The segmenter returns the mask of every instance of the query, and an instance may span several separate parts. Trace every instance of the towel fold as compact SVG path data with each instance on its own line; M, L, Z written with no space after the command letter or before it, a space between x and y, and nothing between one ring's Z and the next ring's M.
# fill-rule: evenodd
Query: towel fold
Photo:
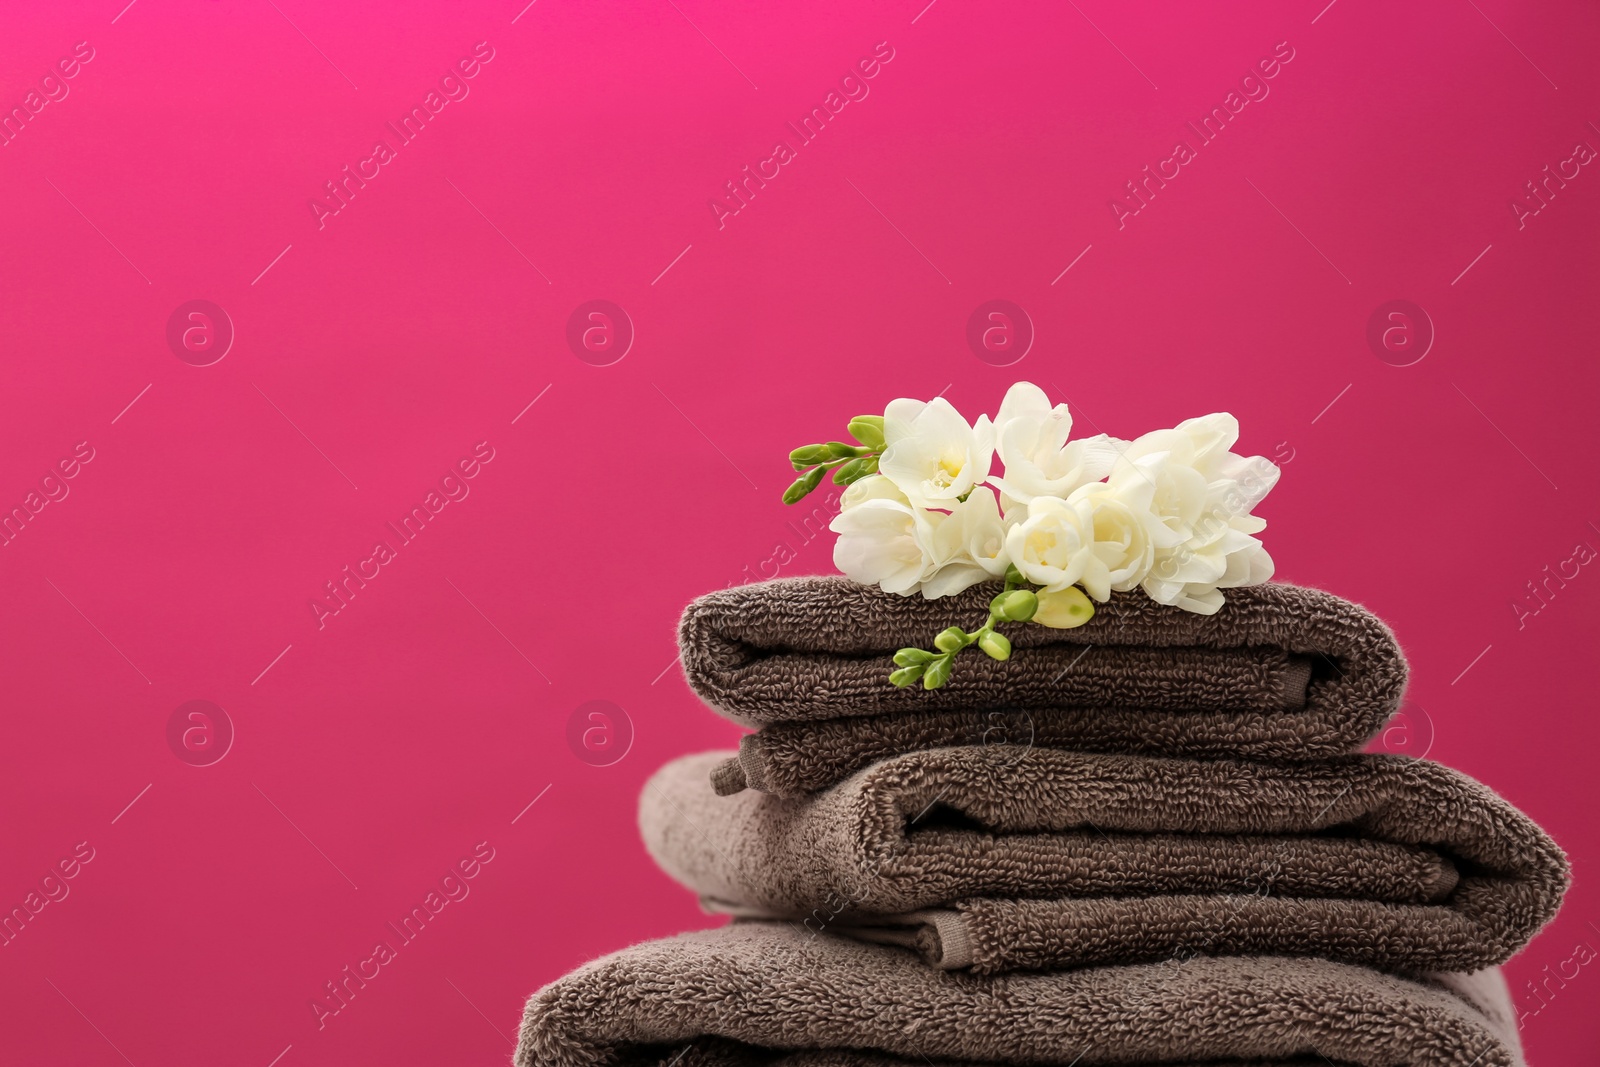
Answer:
M821 788L878 758L906 751L972 742L990 728L989 711L1034 712L1035 745L1180 756L1304 759L1355 751L1373 736L1400 704L1407 668L1390 631L1367 610L1321 591L1277 584L1229 590L1226 605L1211 617L1157 604L1141 592L1114 595L1082 628L1059 630L1032 624L1007 624L1014 655L1002 663L971 650L963 655L948 685L932 691L888 685L892 654L903 646L930 647L934 636L951 623L977 624L999 586L990 582L936 601L898 596L839 577L806 577L739 586L699 598L687 608L679 628L685 674L698 695L727 718L764 729L747 751L749 759L723 769L719 785L731 793L747 782L788 796Z
M611 1064L671 1067L910 1067L924 1065L1031 1064L1088 1067L1107 1064L1186 1065L1248 1062L1253 1067L1391 1067L1399 1063L1447 1067L1523 1067L1506 987L1495 970L1414 981L1325 960L1263 957L1224 957L982 978L921 967L900 950L826 935L814 938L788 923L737 922L728 927L641 944L592 962L533 995L525 1008L515 1060L518 1067L600 1067Z
M707 777L724 753L687 756L658 771L641 796L640 822L647 847L665 871L697 893L709 908L903 944L939 965L990 974L1008 970L1164 959L1181 953L1314 955L1401 972L1470 971L1505 961L1554 915L1569 879L1565 856L1538 827L1485 787L1441 765L1397 756L1352 755L1294 765L1088 754L1000 745L920 751L881 762L825 792L790 800L752 792L719 798Z
M711 770L718 794L729 795L748 788L788 798L823 790L876 761L909 752L931 748L1004 744L1145 755L1175 755L1208 759L1232 757L1269 760L1341 754L1359 747L1349 736L1308 739L1306 714L1222 711L1146 712L1099 708L987 708L978 710L907 711L815 721L770 723L740 739L739 753Z

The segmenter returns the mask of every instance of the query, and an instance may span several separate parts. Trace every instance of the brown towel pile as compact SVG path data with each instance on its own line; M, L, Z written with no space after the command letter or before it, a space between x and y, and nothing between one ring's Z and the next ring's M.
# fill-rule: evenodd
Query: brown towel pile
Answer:
M1367 610L1321 591L1277 583L1231 590L1223 609L1209 617L1157 604L1141 592L1114 594L1083 627L1062 631L1034 624L1006 625L1015 652L1003 663L971 650L959 659L949 684L935 691L887 685L892 655L903 646L928 647L934 635L954 621L981 621L999 585L985 584L939 600L897 596L841 578L811 577L738 587L701 597L684 612L679 634L688 682L708 704L736 722L760 729L742 740L739 757L717 771L716 785L725 794L747 787L791 797L825 788L879 759L914 750L1005 741L1043 747L1199 758L1312 759L1359 750L1400 706L1407 669L1390 630Z
M1534 824L1482 785L1435 763L1354 753L1399 705L1406 667L1390 633L1370 614L1325 593L1279 585L1229 591L1228 606L1209 618L1119 595L1079 631L1010 626L1016 653L1007 663L966 655L945 690L895 689L885 681L891 654L983 609L991 590L925 603L832 578L782 580L714 594L691 604L680 629L684 664L694 689L725 714L760 729L739 752L685 757L658 771L641 796L640 825L656 862L732 925L623 950L559 980L528 1001L516 1058L520 1067L980 1067L987 1064L1305 1067L1389 1067L1401 1064L1524 1067L1513 1014L1497 968L1554 915L1569 879L1565 856Z

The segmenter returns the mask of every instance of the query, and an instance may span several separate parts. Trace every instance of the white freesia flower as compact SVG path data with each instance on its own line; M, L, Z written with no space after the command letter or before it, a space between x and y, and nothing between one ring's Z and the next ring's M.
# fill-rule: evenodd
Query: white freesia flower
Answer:
M1021 510L1008 516L1003 514L992 493L986 489L978 489L967 502L963 530L968 555L991 577L1003 577L1010 565L1010 557L1006 547L1006 531L1022 518Z
M989 479L1009 499L1024 505L1037 496L1065 497L1081 485L1102 480L1110 471L1121 443L1103 434L1068 442L1073 420L1065 403L1051 407L1044 391L1030 382L1018 382L1008 390L995 421L997 445L1005 475Z
M902 504L910 504L907 499L891 480L880 474L874 474L859 479L845 488L840 501L841 512L870 499L890 499Z
M1239 437L1239 426L1236 418L1229 413L1221 412L1186 420L1174 428L1153 431L1123 445L1120 458L1127 461L1162 452L1172 453L1176 460L1194 468L1209 480L1218 477L1228 477L1237 466L1247 460L1229 451Z
M1174 429L1151 432L1130 443L1112 471L1108 483L1123 491L1142 482L1151 489L1151 506L1162 527L1153 565L1141 585L1154 600L1205 614L1215 613L1225 601L1220 589L1262 583L1272 578L1273 562L1254 535L1265 528L1265 522L1250 513L1280 477L1278 467L1262 457L1244 457L1230 452L1238 437L1238 421L1225 412L1187 420Z
M1148 577L1154 562L1157 544L1165 540L1168 534L1151 508L1153 489L1149 484L1136 482L1117 486L1096 482L1081 487L1068 497L1067 504L1074 506L1087 505L1090 509L1093 539L1089 556L1078 584L1096 601L1106 602L1113 591L1127 591L1137 588Z
M1026 580L1049 591L1058 591L1081 580L1093 557L1094 528L1093 505L1087 501L1069 502L1055 497L1039 496L1027 505L1025 516L1006 533L1007 554Z
M885 448L878 469L895 484L915 506L949 508L989 475L994 445L994 428L987 416L982 416L971 426L949 402L939 397L928 403L904 398L891 401L884 413Z
M864 495L832 520L828 528L839 535L834 547L833 558L836 567L853 580L865 584L876 584L886 591L903 595L915 592L932 565L934 525L929 519L933 514L884 495ZM883 487L880 482L875 488L881 491Z
M932 545L932 566L922 585L923 597L932 599L956 593L980 582L1003 575L1010 563L1005 548L1005 531L995 494L980 486L963 502L956 503L948 515L937 512L927 513L933 526Z

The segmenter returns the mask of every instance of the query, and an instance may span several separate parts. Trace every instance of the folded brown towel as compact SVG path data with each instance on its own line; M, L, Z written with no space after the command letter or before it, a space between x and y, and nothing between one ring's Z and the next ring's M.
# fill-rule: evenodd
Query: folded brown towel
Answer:
M887 682L893 652L904 646L930 647L934 636L951 623L977 624L999 586L989 583L934 601L895 595L836 576L774 580L715 592L690 603L680 623L680 647L688 681L710 705L741 724L770 728L746 744L742 763L721 770L719 786L734 792L748 779L765 790L791 796L821 788L886 755L944 745L980 743L993 734L992 711L1031 710L1034 745L1200 757L1311 758L1358 750L1399 706L1406 678L1405 663L1390 631L1370 612L1324 592L1277 583L1229 590L1226 606L1210 617L1158 604L1141 592L1115 594L1084 627L1063 631L1034 624L1006 624L1015 652L1003 663L972 650L960 657L950 683L936 690L894 687Z
M905 711L869 716L770 724L740 738L739 754L714 768L711 777L719 793L727 796L748 788L788 798L823 790L874 762L899 754L930 748L1005 744L1148 755L1179 755L1196 758L1301 759L1339 754L1361 747L1359 743L1338 738L1307 739L1307 727L1321 728L1302 713L1199 711L1172 713L1079 708L1009 709L991 708L972 711Z
M1163 959L1179 953L1315 955L1402 972L1469 971L1506 960L1554 915L1569 878L1564 854L1535 825L1487 788L1442 765L1395 756L1355 755L1291 765L1153 758L996 746L919 751L882 762L825 792L792 801L753 792L719 798L706 778L721 752L683 758L658 771L641 796L640 823L647 846L660 865L715 909L796 920L813 932L827 929L906 944L940 966L979 972Z
M1496 970L1417 982L1325 960L1229 957L980 978L925 968L898 949L808 933L782 923L738 922L729 927L640 944L588 964L535 994L526 1005L515 1061L521 1067L599 1067L611 1064L686 1067L917 1067L924 1064L1182 1065L1248 1062L1254 1067L1396 1067L1520 1067L1523 1063L1507 992Z

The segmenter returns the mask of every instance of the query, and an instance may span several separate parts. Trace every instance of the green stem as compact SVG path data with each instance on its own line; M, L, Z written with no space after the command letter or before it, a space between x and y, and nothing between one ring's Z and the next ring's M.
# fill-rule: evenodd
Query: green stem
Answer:
M969 633L961 631L964 636L961 645L947 651L940 649L936 654L920 649L902 649L895 661L899 669L891 673L891 679L897 686L909 686L921 678L925 688L938 688L945 684L953 668L953 660L960 651L971 645L979 643L984 637L994 632L1002 617L992 604L1002 596L1029 584L1012 568L1007 571L1003 590L992 599L986 622L978 629ZM906 655L910 659L903 659L900 655ZM915 657L928 657L921 661Z
M970 634L971 640L967 644L975 644L981 636L994 630L995 626L1000 620L995 610L991 607L986 623L978 630ZM1021 587L1025 583L1014 579L1008 575L1001 596Z

